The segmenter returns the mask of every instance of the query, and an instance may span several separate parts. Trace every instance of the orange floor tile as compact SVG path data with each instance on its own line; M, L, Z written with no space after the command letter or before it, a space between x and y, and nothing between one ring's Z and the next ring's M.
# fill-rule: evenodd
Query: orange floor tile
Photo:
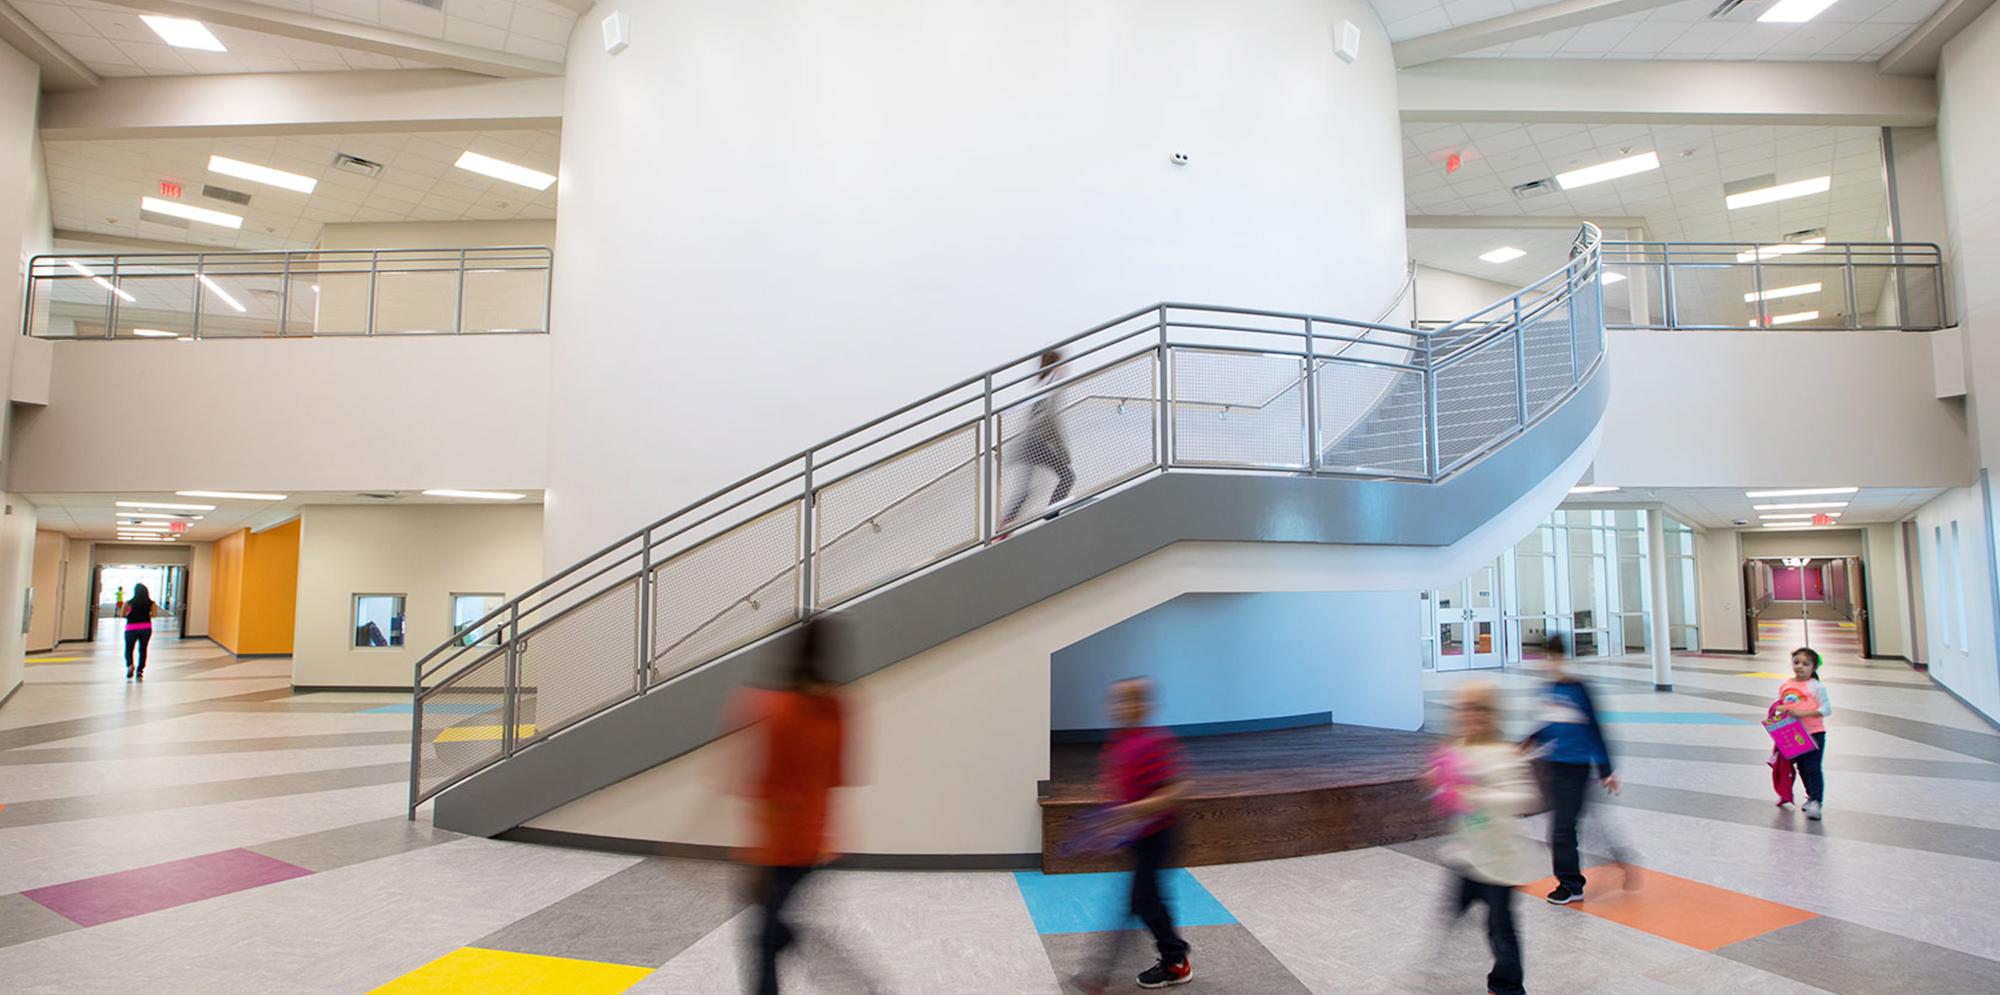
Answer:
M1817 917L1813 913L1649 869L1643 872L1642 887L1632 892L1620 889L1622 874L1613 864L1587 869L1586 876L1593 879L1585 901L1568 907L1701 950L1711 951ZM1520 889L1539 900L1556 886L1550 877L1524 886Z

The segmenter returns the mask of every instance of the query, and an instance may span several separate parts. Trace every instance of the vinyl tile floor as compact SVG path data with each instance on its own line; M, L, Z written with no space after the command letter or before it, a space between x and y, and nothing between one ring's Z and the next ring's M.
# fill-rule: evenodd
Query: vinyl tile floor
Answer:
M145 683L126 682L111 638L30 658L26 685L0 710L0 981L6 992L741 992L759 922L744 873L726 864L592 852L461 837L403 817L408 719L393 694L292 694L286 660L235 660L206 640L158 639ZM1575 667L1594 686L1626 784L1621 797L1599 796L1583 823L1590 895L1581 906L1553 908L1531 892L1513 896L1530 992L2000 993L2000 732L1907 665L1829 652L1824 678L1834 689L1824 822L1775 807L1758 716L1785 665L1775 638L1761 655L1681 657L1673 693L1654 692L1643 658L1592 658ZM781 974L787 993L1053 993L1077 991L1071 976L1109 960L1121 991L1154 955L1145 931L1116 929L1123 878L1005 872L826 870L807 882L796 907L799 939ZM1480 909L1453 916L1454 878L1429 840L1312 857L1189 869L1173 882L1197 972L1189 993L1480 993L1489 964ZM1425 675L1427 714L1442 722L1444 701L1468 679L1498 683L1512 732L1531 725L1541 684L1532 671ZM1638 889L1603 863L1615 852L1639 866Z

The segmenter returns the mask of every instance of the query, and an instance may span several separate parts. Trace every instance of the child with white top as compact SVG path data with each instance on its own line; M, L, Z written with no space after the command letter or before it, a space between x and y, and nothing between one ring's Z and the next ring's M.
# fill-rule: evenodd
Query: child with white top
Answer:
M1450 813L1453 834L1444 858L1459 876L1453 911L1459 915L1476 903L1487 905L1487 934L1495 963L1485 982L1492 995L1524 995L1521 951L1513 919L1514 888L1537 877L1543 854L1525 833L1524 814L1536 807L1541 795L1530 768L1514 744L1501 737L1494 687L1476 682L1462 687L1454 704L1456 740L1435 762L1427 777L1440 796L1440 808Z
M1809 648L1799 648L1791 656L1792 677L1782 682L1779 688L1777 710L1797 717L1811 736L1818 748L1790 760L1778 755L1773 763L1774 783L1782 807L1792 803L1793 768L1804 784L1808 798L1802 809L1810 820L1821 820L1824 788L1823 757L1826 741L1825 718L1833 712L1829 693L1819 678L1820 654Z

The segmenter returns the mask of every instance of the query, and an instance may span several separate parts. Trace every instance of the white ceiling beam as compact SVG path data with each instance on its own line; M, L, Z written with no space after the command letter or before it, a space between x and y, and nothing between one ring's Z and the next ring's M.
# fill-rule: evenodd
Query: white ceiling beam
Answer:
M357 132L545 129L561 127L563 80L555 77L499 79L451 70L405 70L374 72L240 74L108 79L97 89L43 94L40 118L41 135L48 140L209 136L227 134L340 134Z
M1937 121L1937 90L1934 80L1878 74L1873 66L1861 63L1463 59L1441 61L1398 73L1400 113L1405 122L1609 123L1930 127Z
M1680 0L1559 0L1554 3L1397 42L1392 47L1393 60L1400 69L1417 66L1524 39L1621 16L1645 12L1675 3Z
M401 32L383 27L315 15L244 0L100 0L107 3L149 13L168 14L261 33L321 43L485 75L503 77L560 76L565 69L561 63Z
M1947 42L1989 8L1995 0L1948 0L1876 64L1879 72L1891 75L1934 76L1939 65L1942 50Z
M1405 227L1413 229L1439 229L1576 230L1587 221L1604 229L1629 229L1643 227L1646 223L1644 218L1627 216L1583 216L1419 215L1407 215Z
M101 82L96 73L43 32L31 21L5 0L0 0L0 41L4 41L41 66L42 86L46 89L74 89L95 87Z

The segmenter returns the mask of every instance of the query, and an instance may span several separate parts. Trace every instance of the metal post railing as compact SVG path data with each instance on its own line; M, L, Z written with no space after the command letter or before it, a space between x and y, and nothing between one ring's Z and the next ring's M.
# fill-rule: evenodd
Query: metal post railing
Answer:
M1423 372L1425 397L1424 407L1427 477L1435 481L1441 475L1442 459L1438 421L1438 398L1437 369L1435 361L1435 334L1424 339L1425 367Z
M413 665L412 728L410 755L410 786L407 819L413 821L417 807L420 803L421 767L421 753L423 722L422 662Z
M1663 279L1663 308L1666 320L1666 329L1679 329L1676 285L1670 245L1662 243L1661 248L1661 260Z
M280 276L278 334L279 338L286 337L289 315L289 293L291 282L291 267L292 255L287 253L282 256L282 267Z
M1847 301L1848 319L1846 323L1849 329L1856 329L1860 327L1859 312L1860 304L1857 296L1852 244L1843 246L1844 254L1843 281ZM1899 325L1906 314L1899 310L1897 318ZM1881 325L1880 316L1878 312L1874 324Z
M803 491L801 522L802 567L800 589L802 598L799 619L808 619L815 613L814 598L814 585L817 506L814 493L814 464L812 451L808 451L804 456Z
M459 334L463 332L464 317L467 250L461 247L458 251L453 323L452 328L453 334Z
M364 335L372 336L375 332L377 299L377 284L380 256L379 250L371 250L367 297Z
M1319 441L1319 419L1318 414L1320 402L1317 386L1317 361L1313 318L1307 317L1304 322L1306 354L1304 368L1305 389L1303 410L1306 457L1305 466L1310 475L1318 475L1322 454Z
M107 302L106 325L103 337L107 339L115 338L116 332L119 296L115 290L106 289ZM120 286L120 261L118 257L112 257L109 281L113 288Z
M980 455L979 499L980 503L979 526L981 544L991 542L996 530L997 500L995 488L999 462L997 454L997 436L994 413L993 378L989 372L982 379L982 414L979 433Z
M1157 308L1160 406L1161 417L1160 428L1160 465L1163 470L1171 467L1174 461L1174 407L1172 401L1169 336L1165 306Z
M504 666L502 716L503 726L502 733L502 756L512 756L516 748L519 713L519 652L520 648L519 603L515 602L511 608L507 629L508 633Z
M638 619L636 691L643 693L650 684L651 670L651 642L653 627L651 620L653 607L652 530L649 526L642 534L641 539L638 593L640 602L637 614Z
M1576 340L1577 320L1576 291L1580 286L1575 269L1572 265L1566 275L1567 318L1568 332L1569 360L1571 376L1570 382L1573 386L1580 380L1579 357ZM1598 284L1601 292L1601 278Z
M203 305L205 285L204 281L205 255L196 255L195 277L192 289L193 301L190 338L198 341L201 337L201 320L204 310Z
M1528 423L1528 407L1525 344L1525 330L1522 323L1520 294L1513 297L1512 312L1512 336L1516 370L1517 410L1518 425L1525 430Z

